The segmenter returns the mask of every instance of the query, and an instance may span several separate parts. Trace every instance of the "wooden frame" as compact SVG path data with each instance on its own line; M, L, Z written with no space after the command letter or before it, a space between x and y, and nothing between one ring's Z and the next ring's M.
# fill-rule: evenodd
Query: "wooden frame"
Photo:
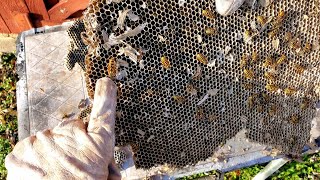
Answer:
M81 11L83 11L87 6L90 0L0 0L0 33L19 33L26 30L37 27L40 27L48 25L50 26L60 24L67 20L70 16L73 18L78 18L82 15Z
M49 20L49 16L45 5L43 0L24 0L26 1L26 5L27 5L30 12L31 13L35 15L44 20Z
M69 0L67 1L61 1L50 9L48 12L51 20L61 21L67 18L74 13L80 10L84 10L87 6L89 2L89 0Z

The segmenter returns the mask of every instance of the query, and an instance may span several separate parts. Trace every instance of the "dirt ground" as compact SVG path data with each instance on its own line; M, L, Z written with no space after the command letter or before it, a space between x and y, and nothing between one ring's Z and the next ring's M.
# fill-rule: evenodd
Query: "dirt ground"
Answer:
M0 33L0 52L12 52L16 50L16 39L18 35L16 34L6 34Z

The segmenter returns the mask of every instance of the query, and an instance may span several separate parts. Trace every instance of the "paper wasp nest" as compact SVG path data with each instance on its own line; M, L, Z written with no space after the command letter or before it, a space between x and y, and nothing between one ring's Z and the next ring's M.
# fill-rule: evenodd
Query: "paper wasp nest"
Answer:
M215 12L214 1L176 0L92 0L85 14L84 21L86 32L83 40L88 46L88 53L86 57L86 82L89 95L93 98L95 84L98 78L107 76L112 77L119 89L118 94L116 129L116 145L131 145L134 150L136 165L143 168L149 168L155 165L166 163L178 166L192 164L212 156L216 148L232 137L243 128L247 128L247 137L252 141L274 146L285 153L299 153L309 138L310 124L315 112L314 101L318 99L319 71L319 52L318 48L319 24L319 6L316 1L288 0L280 0L265 8L245 5L231 16L223 17Z

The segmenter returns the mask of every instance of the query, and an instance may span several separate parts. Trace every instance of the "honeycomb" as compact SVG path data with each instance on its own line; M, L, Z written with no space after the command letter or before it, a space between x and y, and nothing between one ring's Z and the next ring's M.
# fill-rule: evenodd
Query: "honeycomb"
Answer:
M65 59L65 61L64 63L66 67L68 70L72 70L76 63L80 65L80 66L85 72L85 55L87 54L87 50L86 46L82 40L81 35L81 33L85 31L85 29L84 24L82 20L77 20L68 28L67 32L70 39L69 47L69 51Z
M79 116L78 114L78 119L83 120L84 120L89 117L92 110L92 106L89 106L80 111Z
M272 146L288 154L299 153L308 140L311 127L311 120L315 115L314 101L318 99L319 71L319 11L317 7L318 1L288 0L275 1L271 6L264 8L257 6L244 5L231 16L223 17L214 12L215 6L214 1L174 0L91 0L84 15L85 37L89 49L85 59L86 69L86 83L89 96L93 98L96 81L100 78L111 75L108 71L109 60L116 58L118 63L117 72L123 74L112 78L118 87L118 97L116 127L116 146L129 145L133 146L136 166L140 168L148 168L165 163L179 167L196 163L213 155L215 149L224 143L242 129L247 129L247 138L251 141ZM118 52L130 46L142 55L136 64L134 57ZM116 42L110 43L111 37L122 37L127 32L139 27L143 30ZM122 25L119 16L128 10L140 18L125 18ZM257 16L273 17L270 21L262 18L257 21ZM287 32L291 32L293 35L287 44ZM274 61L270 64L264 61L268 56ZM243 63L245 57L250 55L249 62ZM265 72L274 73L264 77ZM263 26L259 28L259 21ZM252 56L255 52L259 56ZM287 58L280 58L283 54ZM285 15L281 15L282 9Z
M115 162L118 166L120 168L122 167L119 165L123 164L124 161L125 163L125 159L126 161L128 157L127 156L126 152L121 150L115 150L114 152Z

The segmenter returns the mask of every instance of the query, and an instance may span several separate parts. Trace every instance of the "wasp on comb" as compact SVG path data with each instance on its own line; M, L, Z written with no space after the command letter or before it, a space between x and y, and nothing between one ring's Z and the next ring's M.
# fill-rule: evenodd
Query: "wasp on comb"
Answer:
M199 53L197 54L196 55L196 59L203 64L207 65L208 64L208 60L207 59L203 54Z
M115 78L117 74L117 64L116 59L115 57L111 57L109 60L108 66L107 68L108 74L111 79Z

